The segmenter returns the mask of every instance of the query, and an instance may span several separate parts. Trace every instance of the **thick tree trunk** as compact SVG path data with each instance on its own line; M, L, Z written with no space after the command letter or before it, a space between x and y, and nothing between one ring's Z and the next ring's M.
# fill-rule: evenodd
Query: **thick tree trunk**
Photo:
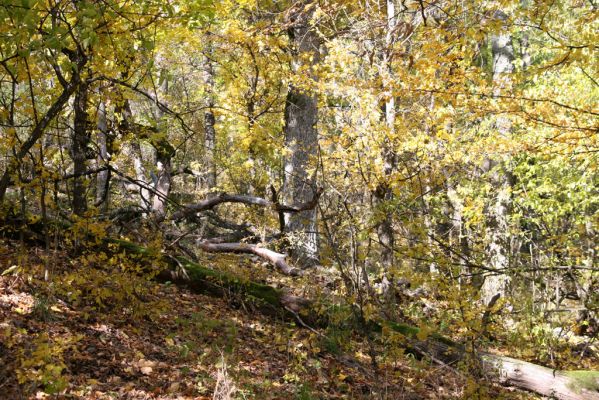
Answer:
M160 273L159 277L166 280L190 285L193 288L218 294L225 292L249 296L257 307L269 313L281 314L296 313L308 309L310 302L303 298L291 295L282 290L263 284L247 280L233 274L204 267L182 257L164 257L159 253L127 241L116 239L109 239L106 243L118 246L119 251L123 250L129 253L148 258L152 262L161 261L166 263L169 268Z
M155 192L152 203L152 212L156 220L161 221L166 217L166 205L171 186L171 154L158 151L157 155L156 170L156 181L154 186Z
M86 196L87 188L86 182L87 178L83 175L87 169L87 155L90 139L88 125L88 85L85 83L81 83L76 91L74 102L74 126L71 144L71 155L73 162L73 174L74 174L72 190L72 210L75 215L82 216L87 210L87 201Z
M305 89L290 84L285 109L285 145L290 154L285 157L284 172L283 200L288 203L307 202L313 195L314 191L315 175L308 173L308 169L313 168L314 162L310 158L315 158L318 150L317 115L317 98L315 94ZM318 264L319 244L317 226L317 212L315 208L298 213L285 215L285 231L291 234L290 243L291 255L298 265L306 267ZM304 8L305 3L301 2L291 10L289 35L292 43L295 60L293 64L294 71L298 71L306 59L310 59L308 67L318 62L320 41L316 33L310 25L310 19L315 6L308 1L309 11Z
M140 183L139 190L139 205L146 214L150 209L152 194L148 188L151 187L151 182L148 181L140 143L138 138L134 138L130 143L131 153L135 174L136 181Z
M501 383L530 391L551 398L562 400L599 400L599 371L558 371L513 358L488 354L483 354L481 358L484 369L495 380Z
M491 182L493 187L497 189L494 202L489 208L487 213L488 221L486 236L488 240L487 249L488 266L497 271L485 277L481 290L481 297L484 304L488 304L491 299L498 294L504 296L509 281L508 268L509 270L510 242L509 216L511 205L511 185L507 168L507 161L495 160L486 160L486 166L491 173ZM493 57L493 79L495 87L495 93L499 94L504 87L509 83L509 75L514 71L514 52L511 35L507 34L498 34L491 38ZM499 117L496 121L496 129L501 136L509 136L511 131L511 121L505 117ZM497 12L498 19L506 20L507 16L501 12Z

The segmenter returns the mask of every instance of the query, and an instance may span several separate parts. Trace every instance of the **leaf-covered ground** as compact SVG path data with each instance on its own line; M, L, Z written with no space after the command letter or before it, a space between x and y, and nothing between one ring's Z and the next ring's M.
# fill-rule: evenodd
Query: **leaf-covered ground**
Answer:
M215 390L233 389L233 398L278 399L368 398L393 399L462 399L470 382L453 369L419 361L407 356L392 359L383 355L385 349L379 349L378 366L375 373L366 345L350 332L341 343L330 340L330 333L297 327L295 323L260 314L239 299L210 297L168 284L150 283L130 307L117 298L107 297L101 306L85 300L85 292L74 298L67 293L50 297L47 283L27 277L40 275L49 258L53 263L52 274L67 279L66 270L79 269L83 275L90 274L89 266L72 265L64 254L49 255L39 249L23 249L18 244L3 242L0 246L0 272L5 272L0 281L0 399L42 398L129 399L212 399ZM487 387L492 398L524 399L529 395L496 387Z

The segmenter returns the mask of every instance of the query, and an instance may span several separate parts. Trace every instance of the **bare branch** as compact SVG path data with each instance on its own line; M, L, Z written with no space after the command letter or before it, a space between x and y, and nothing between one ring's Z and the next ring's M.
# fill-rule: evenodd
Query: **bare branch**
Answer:
M211 209L220 204L225 203L240 203L250 205L256 205L271 208L278 212L291 213L295 213L312 209L317 205L319 197L323 193L321 188L315 192L313 197L310 201L294 205L288 205L278 204L260 197L253 196L222 193L195 204L185 206L185 208L173 214L172 219L176 221L200 212Z

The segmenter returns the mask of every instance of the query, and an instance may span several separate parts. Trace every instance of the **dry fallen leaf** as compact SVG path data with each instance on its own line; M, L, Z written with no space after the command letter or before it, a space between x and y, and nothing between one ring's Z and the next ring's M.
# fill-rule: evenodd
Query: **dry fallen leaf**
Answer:
M153 370L152 369L152 368L147 366L145 367L141 367L140 370L143 373L141 374L147 375L151 374Z
M180 383L178 382L174 382L168 387L167 392L170 393L174 393L178 391L179 391L180 387Z

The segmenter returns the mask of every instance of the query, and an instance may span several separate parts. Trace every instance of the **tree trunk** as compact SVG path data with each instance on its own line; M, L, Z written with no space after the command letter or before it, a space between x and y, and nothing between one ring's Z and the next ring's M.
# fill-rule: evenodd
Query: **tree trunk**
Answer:
M394 197L388 179L395 168L395 155L391 138L395 129L395 118L396 114L395 105L395 98L391 87L392 75L392 64L393 46L395 39L395 30L397 23L397 19L394 0L386 0L386 10L387 28L385 40L385 49L383 55L383 68L381 69L383 78L383 90L386 94L387 98L383 107L384 120L387 131L384 138L382 154L383 162L383 176L374 193L377 206L381 211L382 216L377 226L377 233L381 247L381 260L384 270L387 271L394 265L394 244L393 217L391 212L387 209L387 203Z
M133 121L133 115L130 104L128 99L124 99L122 106L118 107L117 112L120 116L119 131L120 129L122 135L126 135L132 133L136 135L130 142L130 157L132 158L136 181L139 183L139 207L146 213L150 210L151 200L151 193L149 189L151 185L147 178L147 173L144 165L143 156L139 140L140 133L137 130Z
M73 174L75 175L73 179L72 208L73 213L78 216L82 216L87 210L87 203L86 194L87 190L86 183L87 178L83 175L87 169L87 157L88 147L90 140L88 126L88 84L83 82L79 86L76 92L74 102L74 126L71 144L71 155L73 162Z
M487 228L486 237L488 238L487 255L489 267L497 271L485 277L481 290L481 297L484 304L489 304L490 300L498 294L504 296L509 280L508 271L509 267L510 241L509 212L511 205L511 184L506 161L494 160L486 160L486 169L491 172L491 179L492 187L497 188L494 203L489 207L487 215L489 222ZM500 93L503 87L509 83L509 74L513 72L514 51L510 34L497 34L491 38L493 58L493 79L496 94ZM501 136L510 136L511 122L507 117L498 117L495 124L498 132ZM504 20L508 17L501 12L497 12L498 19Z
M166 151L157 151L156 172L156 181L154 186L155 192L152 203L152 212L156 220L160 221L164 220L166 213L166 205L171 186L171 160L172 154Z
M151 198L151 193L148 188L152 185L147 179L147 175L143 160L143 157L140 144L138 138L134 138L130 144L136 180L140 184L139 189L139 205L144 211L145 214L150 210Z
M206 108L204 112L204 160L205 170L202 187L210 191L216 187L217 181L217 175L215 157L216 135L215 125L216 121L213 109L215 104L214 97L214 67L211 59L212 53L212 44L208 44L206 51L207 53L203 58L203 74Z
M468 240L468 233L464 224L463 211L464 207L464 203L457 190L456 185L450 176L446 176L447 182L447 197L449 204L451 207L451 224L449 241L450 239L450 247L456 245L458 249L457 256L453 258L460 264L462 274L468 274L473 272L469 266L470 252L470 246Z
M599 371L558 371L513 358L488 354L483 354L481 358L484 370L495 380L505 385L509 385L545 396L561 400L599 400Z
M98 108L97 125L98 129L97 140L99 150L98 159L97 157L98 168L109 161L108 144L108 126L106 112L106 105L104 101L101 101ZM96 206L104 205L103 206L104 211L107 211L109 206L109 195L110 169L98 172L96 184Z
M158 111L157 115L159 122L159 134L157 139L151 138L150 142L156 150L155 175L154 182L154 191L152 202L152 213L154 218L158 221L164 220L166 213L166 206L168 197L170 193L172 174L171 160L174 153L174 149L168 141L168 124L164 113L161 107L158 107ZM168 84L168 75L164 69L161 73L162 84L160 90L163 97L166 97L169 89ZM161 103L166 104L166 100Z
M228 294L234 293L246 296L260 309L270 314L285 314L307 310L310 302L302 298L291 295L282 290L260 283L254 282L229 273L204 267L182 257L165 257L159 253L127 241L116 239L109 239L105 241L110 245L116 245L119 251L123 250L131 254L146 257L153 262L161 261L166 263L169 269L163 271L158 275L161 279L190 285L192 288L220 295L226 292Z
M285 110L285 145L290 154L285 157L284 172L283 200L288 203L300 203L308 201L313 197L315 190L315 173L309 174L307 170L315 167L312 158L316 157L318 149L317 118L317 96L308 90L290 84L288 92ZM291 255L297 265L304 267L312 266L318 263L319 244L317 226L317 209L311 209L294 214L285 215L285 231L290 234L290 245ZM308 2L310 8L309 12L305 8L302 1L291 10L289 35L292 43L294 56L293 67L294 71L298 71L308 58L309 67L318 62L320 41L316 33L310 25L310 19L314 9L313 5Z

